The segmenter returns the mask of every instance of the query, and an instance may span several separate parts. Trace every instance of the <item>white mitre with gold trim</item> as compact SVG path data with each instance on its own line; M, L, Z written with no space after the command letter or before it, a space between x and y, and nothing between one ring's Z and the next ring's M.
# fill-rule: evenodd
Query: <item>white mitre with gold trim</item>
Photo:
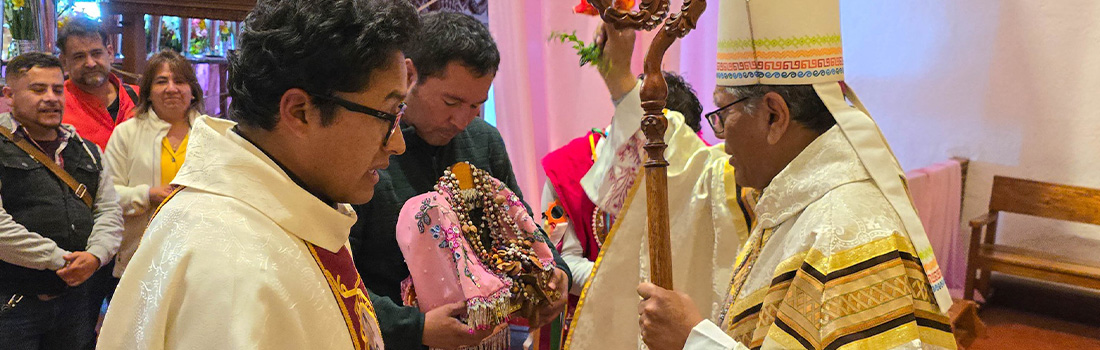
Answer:
M720 0L717 71L717 86L772 85L811 85L836 119L838 126L855 149L860 160L900 217L905 228L918 253L941 311L946 314L952 302L923 226L908 194L905 175L879 129L851 89L843 86L844 72L841 41L839 0Z

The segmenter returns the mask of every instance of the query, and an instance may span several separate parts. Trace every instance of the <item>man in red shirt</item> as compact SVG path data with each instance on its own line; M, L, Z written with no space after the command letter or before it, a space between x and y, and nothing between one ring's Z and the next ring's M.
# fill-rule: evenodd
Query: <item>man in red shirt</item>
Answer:
M64 113L66 121L75 127L81 136L104 149L115 126L128 119L137 99L136 87L122 83L110 70L110 65L114 57L114 48L108 42L107 33L97 21L82 17L77 17L67 23L60 29L57 45L61 52L60 57L69 76L64 86L65 108Z
M101 150L105 149L112 132L116 126L129 118L138 98L136 87L122 83L118 77L111 73L111 63L114 58L114 47L108 43L108 35L99 22L79 15L59 29L57 47L61 50L60 58L68 77L64 84L64 115L66 123L71 124L83 138L96 144ZM118 282L111 275L115 264L113 260L99 269L87 282L88 313L92 320L98 319L103 302L112 294ZM90 342L88 349L94 348L96 342Z

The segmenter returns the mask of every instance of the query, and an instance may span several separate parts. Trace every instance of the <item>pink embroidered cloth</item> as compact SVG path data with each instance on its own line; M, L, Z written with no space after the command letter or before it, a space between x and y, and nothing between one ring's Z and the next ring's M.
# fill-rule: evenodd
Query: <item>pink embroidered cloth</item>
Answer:
M482 263L462 233L460 220L449 202L450 193L430 192L412 198L406 202L401 210L396 231L396 237L410 271L410 277L405 281L404 290L406 303L411 302L409 292L414 292L415 303L423 313L447 304L464 301L467 305L468 317L466 321L470 326L481 328L494 326L507 320L508 315L520 306L513 304L510 290L513 281L506 275L493 273L492 268ZM518 197L497 180L493 178L493 188L506 198L507 214L514 220L524 237L531 237L539 230ZM553 257L549 247L541 240L532 238L533 246L543 268L547 269L553 266ZM509 229L505 234L508 238L516 238L518 234Z
M966 254L963 240L960 234L960 221L962 188L961 167L959 161L949 160L926 167L907 172L908 184L914 205L921 220L932 247L937 257L947 285L953 295L960 294L965 280Z

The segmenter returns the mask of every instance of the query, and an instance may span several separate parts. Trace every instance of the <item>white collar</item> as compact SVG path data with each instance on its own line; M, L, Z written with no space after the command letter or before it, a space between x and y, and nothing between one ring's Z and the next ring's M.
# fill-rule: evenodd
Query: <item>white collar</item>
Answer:
M173 183L194 189L235 198L251 206L293 235L332 252L338 251L347 241L351 226L356 222L356 215L349 204L337 204L335 208L327 205L297 184L272 160L259 149L232 130L236 122L202 116L193 123L185 162Z

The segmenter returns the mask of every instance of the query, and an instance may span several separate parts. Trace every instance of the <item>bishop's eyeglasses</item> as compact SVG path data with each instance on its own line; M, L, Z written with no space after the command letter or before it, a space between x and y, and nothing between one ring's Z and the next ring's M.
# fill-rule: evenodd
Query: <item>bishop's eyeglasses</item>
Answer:
M750 96L746 96L726 105L705 114L706 119L712 128L715 135L720 136L724 134L724 119L721 113L731 107L750 98Z

